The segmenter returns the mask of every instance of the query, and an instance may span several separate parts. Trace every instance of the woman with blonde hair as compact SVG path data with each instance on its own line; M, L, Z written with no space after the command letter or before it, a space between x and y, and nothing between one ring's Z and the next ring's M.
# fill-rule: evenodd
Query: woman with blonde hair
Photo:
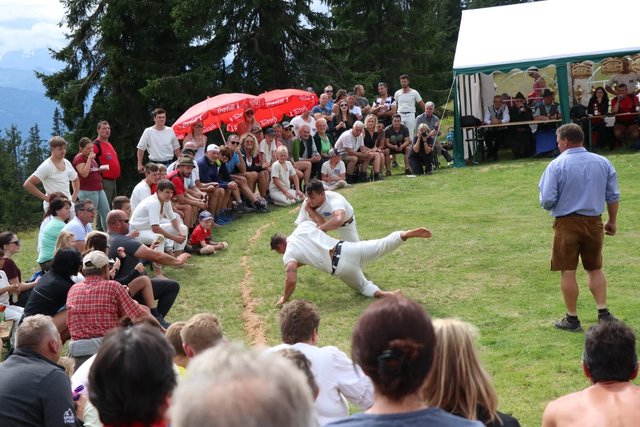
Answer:
M197 160L201 158L205 155L205 149L207 146L207 136L203 133L204 127L203 123L201 121L194 123L191 127L191 131L185 137L183 141L183 145L188 142L194 142L196 146L196 150L195 159Z
M268 170L263 169L259 156L259 151L258 142L255 136L250 133L246 133L240 137L241 150L240 151L242 157L245 163L247 172L256 172L258 177L257 180L257 185L260 195L263 199L266 195L270 175ZM251 187L252 192L256 190Z
M436 336L436 345L433 366L423 390L424 401L431 406L435 406L453 414L472 420L479 420L489 427L520 427L519 422L515 418L497 411L498 399L490 377L481 365L475 349L475 342L478 336L477 328L470 324L456 319L435 319L433 323Z

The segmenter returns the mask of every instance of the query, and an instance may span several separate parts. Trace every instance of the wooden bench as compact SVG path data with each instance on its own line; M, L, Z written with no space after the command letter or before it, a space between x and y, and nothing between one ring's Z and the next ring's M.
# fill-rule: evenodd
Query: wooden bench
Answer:
M0 360L4 360L4 355L5 349L8 353L9 349L9 341L13 330L14 324L14 320L6 320L6 324L0 328L0 337L2 340L2 347L0 350Z

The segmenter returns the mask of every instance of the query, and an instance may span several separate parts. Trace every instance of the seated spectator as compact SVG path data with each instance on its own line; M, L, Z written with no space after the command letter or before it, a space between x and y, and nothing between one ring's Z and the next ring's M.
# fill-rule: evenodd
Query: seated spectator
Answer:
M550 120L558 120L562 117L559 104L554 101L554 94L548 89L544 89L542 102L537 104L533 114L534 120L539 122L535 133L536 143L536 147L535 156L550 154L557 149L557 142L555 132L556 132L557 122L551 123L544 123Z
M518 158L531 157L534 152L534 142L531 127L527 124L516 126L510 126L507 136L509 140L514 158ZM533 113L525 101L524 95L519 91L513 99L514 106L509 108L510 121L513 123L518 122L525 122L533 120Z
M360 159L370 159L369 155L358 151L361 145L363 145L363 136L362 136L364 125L361 121L356 121L352 129L342 134L336 142L334 149L340 153L342 161L346 164L346 181L350 184L357 182L357 177L355 174L356 167Z
M293 127L294 134L299 137L299 130L302 125L307 125L309 128L310 135L314 136L317 130L316 128L315 119L311 114L311 110L308 110L299 115L293 118L290 123Z
M285 348L276 352L294 364L305 376L312 394L314 401L318 398L319 392L319 388L315 380L314 375L311 369L311 362L302 352L291 348Z
M239 141L237 148L230 148L229 145L221 148L219 154L220 164L219 173L223 180L229 182L233 182L237 185L237 189L232 190L233 205L232 212L236 212L241 214L251 212L268 213L269 211L266 206L256 195L250 188L255 188L257 177L257 172L242 173L242 169L246 171L244 161L239 161ZM235 170L240 173L230 173ZM227 212L222 214L227 217ZM242 200L243 196L246 201Z
M618 144L627 144L633 148L640 149L639 139L640 133L637 122L638 115L618 115L620 114L636 112L640 106L638 102L638 98L629 94L628 89L626 84L618 84L618 95L611 101L611 112L617 115L614 127L614 136Z
M157 310L152 282L147 277L142 275L144 272L144 268L141 263L131 270L127 269L120 273L128 255L123 246L116 246L112 258L114 262L111 266L109 278L118 282L128 287L130 295L149 308L151 313L165 329L169 324ZM95 231L87 235L86 252L96 251L100 251L109 256L109 235L104 232ZM175 287L179 289L179 285L175 281ZM133 262L139 263L136 258ZM162 295L157 297L162 300Z
M433 138L429 136L430 132L429 128L425 123L421 123L417 128L417 132L411 147L411 151L409 157L409 163L411 171L414 175L422 175L423 173L428 175L432 174L434 158L434 142Z
M39 244L40 250L37 261L43 271L46 272L50 269L52 260L54 255L56 241L58 236L70 218L71 212L71 204L67 198L59 198L53 200L48 207L45 216L51 216L51 218L43 229Z
M4 252L0 248L0 306L4 307L4 315L6 320L11 320L18 322L21 318L24 310L22 306L10 305L10 294L17 294L19 291L19 284L10 284L6 274L2 269L5 263Z
M276 151L275 132L273 129L270 128L266 130L264 139L260 141L259 148L259 155L260 159L263 169L270 170L271 166L276 160L275 149Z
M389 151L391 155L399 154L404 155L405 170L405 174L410 174L408 155L409 155L411 142L410 137L409 130L406 126L402 124L402 117L398 114L394 114L392 118L392 125L385 127L385 146Z
M183 343L181 337L181 332L186 322L184 321L179 321L171 324L166 330L166 336L174 351L173 362L177 369L181 378L186 374L186 369L189 360L184 350Z
M237 344L233 345L217 346L208 350L189 364L189 376L179 384L172 398L171 417L173 427L199 427L211 425L211 420L216 420L216 425L228 427L313 427L317 425L314 417L312 396L303 373L280 355L261 356L255 351L247 350Z
M157 246L159 251L170 251L182 253L186 245L188 232L187 227L179 221L178 216L173 210L171 203L174 192L174 184L167 180L160 180L157 186L157 192L143 200L135 209L130 220L131 229L139 232L138 240L147 245L152 245L154 242L162 240L158 238L159 234L164 240L164 245ZM166 218L170 222L162 222L161 218Z
M211 240L211 230L214 220L214 219L210 212L205 210L199 213L199 223L195 228L190 238L190 243L194 254L205 255L214 254L220 250L226 249L228 246L228 242L215 242Z
M488 125L496 125L508 123L510 122L509 109L507 105L504 105L502 97L499 95L494 95L492 105L488 106L485 112L483 124ZM503 144L507 129L504 127L493 127L485 130L485 142L488 152L488 157L494 160L498 160L498 153Z
M319 336L318 332L320 317L317 307L310 302L302 300L294 300L282 307L279 316L281 337L283 344L273 347L270 351L276 352L281 350L290 348L300 351L309 359L314 378L319 388L319 393L315 402L315 406L320 426L324 426L330 422L347 416L349 412L347 400L361 409L366 411L373 403L373 386L370 379L366 377L358 365L354 365L347 355L334 346L318 347Z
M18 286L18 292L10 295L10 300L14 304L21 307L25 306L33 287L35 286L35 281L31 282L23 282L20 269L12 259L14 255L20 252L21 244L16 234L10 231L0 232L0 248L5 255L1 258L3 261L3 266L0 266L0 270L5 271L9 284Z
M309 126L303 123L298 130L297 135L292 144L293 146L293 151L292 155L295 162L300 160L310 162L311 164L311 170L310 177L313 178L319 176L321 166L323 161L311 134ZM309 182L305 182L306 185Z
M109 202L103 188L103 181L101 173L109 169L108 165L100 166L97 161L93 142L90 138L84 137L79 140L79 151L74 158L72 163L78 173L79 185L78 199L86 199L92 202L93 206L98 210L100 217L99 225L103 230L106 229L106 216L109 211Z
M257 125L259 126L255 119L254 115L254 111L252 107L249 107L244 113L243 118L244 120L239 123L237 127L237 134L240 135L251 132L252 128Z
M590 99L587 106L587 113L590 117L592 133L595 137L592 142L592 145L599 148L603 148L608 145L612 149L614 148L610 140L608 140L606 125L602 116L607 115L609 111L609 98L605 90L600 86L595 89L593 96Z
M85 280L72 286L68 293L66 302L68 317L67 324L71 338L68 349L69 354L76 362L76 369L89 358L98 351L104 336L113 329L119 326L122 318L127 316L134 324L148 319L157 324L157 320L150 314L149 310L132 299L127 289L117 282L109 279L109 259L102 251L92 251L83 257L83 273Z
M191 359L209 349L224 341L223 329L220 320L216 315L208 313L200 313L191 317L185 324L180 332L180 335L185 353L189 359Z
M455 415L471 420L478 420L488 427L520 427L519 423L515 418L497 411L498 398L490 377L481 365L474 346L479 332L471 325L456 319L437 319L433 321L436 338L436 346L432 370L427 379L423 392L424 400L428 405L440 408Z
M223 225L230 221L230 218L225 217L222 213L225 207L229 202L229 198L232 191L229 187L229 181L224 180L220 175L220 167L218 162L220 149L216 144L210 144L205 152L205 156L198 160L199 176L196 185L201 191L207 194L208 200L207 202L208 210L213 213L216 220L216 226ZM233 188L236 184L234 183Z
M158 300L157 311L150 309L151 313L164 327L168 324L164 319L172 307L181 287L178 282L158 275L152 279L146 275L144 267L141 262L142 259L150 261L157 265L183 265L191 256L186 253L180 254L177 258L163 252L156 251L130 236L128 220L124 211L114 210L109 213L107 220L109 236L109 256L120 260L121 265L115 276L115 280L134 289L145 289L150 281L153 294L153 300ZM153 307L154 303L149 303L148 307ZM144 298L149 301L148 297Z
M286 120L282 124L283 128L281 142L287 148L289 155L289 159L292 163L300 181L306 183L311 179L312 165L310 161L302 160L295 161L293 157L293 142L296 138L293 134L293 128Z
M413 425L454 426L458 427L469 426L483 426L480 422L467 420L450 414L439 408L429 407L420 399L415 397L419 393L432 366L436 341L434 330L429 316L419 304L400 295L380 299L371 304L358 319L352 337L352 357L374 384L375 398L373 406L365 413L361 413L330 424L332 426L367 426L378 425L388 427Z
M78 251L74 248L68 248L58 251L55 256L52 263L51 270L44 274L37 282L34 289L29 298L24 310L24 316L27 317L40 314L51 316L64 342L68 340L70 336L67 328L67 313L65 307L68 291L74 284L82 265L82 260Z
M347 99L345 98L338 103L338 110L332 120L333 137L335 141L346 131L351 129L355 122L359 120L357 116L349 111L349 107Z
M328 132L328 128L327 121L323 118L316 120L317 133L313 137L314 142L316 146L316 150L320 155L323 163L329 160L329 156L328 154L329 150L333 148L334 144L332 138Z
M323 163L321 170L321 177L325 190L334 190L350 186L346 181L346 168L338 153L332 148L329 152L329 161Z
M61 231L57 238L55 247L54 252L54 256L59 250L69 248L76 248L76 240L75 236L72 232L66 231Z
M169 400L176 385L176 377L173 370L172 350L169 343L162 332L156 328L146 325L142 325L134 327L119 328L112 331L105 337L104 342L92 364L89 376L89 399L98 411L101 421L107 426L144 426L165 427L169 425L166 418Z
M586 389L563 396L547 405L542 418L542 427L583 426L591 425L628 427L636 426L638 422L637 409L640 404L640 387L630 382L637 377L638 369L635 334L628 326L621 322L600 322L589 329L585 335L585 342L582 365L583 371L591 384Z
M301 192L298 177L290 161L287 160L288 154L287 148L281 145L276 151L278 161L273 164L272 171L271 180L269 188L270 195L273 203L279 206L290 206L302 201L304 198L304 193ZM292 181L295 189L291 189L291 183Z
M261 197L265 199L269 181L269 171L263 169L260 162L258 145L256 137L251 134L244 134L240 139L240 152L242 159L245 162L246 172L257 172L257 177L256 184ZM251 189L255 193L255 187Z
M367 169L368 165L371 165L373 169L373 180L376 181L382 180L381 168L385 160L384 153L380 148L384 141L383 133L377 133L377 118L372 113L366 117L364 124L363 139L363 144L359 147L358 151L362 153L368 154L369 158L363 157L359 159L360 167L360 180L364 182L369 180Z
M0 419L4 427L81 426L81 421L76 418L76 407L72 399L71 385L63 367L57 364L63 347L59 333L49 316L37 315L28 318L17 328L16 339L16 350L6 361L0 364L0 402ZM78 403L83 404L84 399Z
M449 164L454 160L449 153L436 138L440 135L440 118L434 114L435 104L431 101L425 102L425 111L416 117L416 127L423 123L427 124L427 125L430 130L429 135L434 141L434 152L435 150L434 158L437 162L437 156L442 155Z
M174 189L175 209L181 212L182 221L188 230L193 227L195 219L200 210L206 209L207 205L203 199L189 194L185 185L185 180L190 179L195 165L193 158L189 156L184 155L179 158L174 171L167 174L167 179L173 183Z
M629 93L635 96L639 91L637 85L640 80L640 76L636 72L631 69L631 63L630 58L626 57L622 59L622 65L623 67L622 72L612 75L605 85L605 90L616 97L619 93L618 88L623 84L625 84Z
M124 196L116 196L112 201L112 209L115 210L121 210L125 212L128 218L130 218L132 213L132 209L130 201L128 197Z
M336 93L336 97L332 105L332 112L336 115L338 115L340 110L340 103L347 100L347 96L348 94L346 90L344 89L339 89Z
M132 211L134 212L140 202L153 194L152 187L155 187L160 179L160 165L149 162L144 167L145 178L136 185L133 190L130 201Z
M75 246L81 254L84 250L86 235L92 231L92 225L96 215L96 209L92 201L88 199L80 199L75 204L75 215L62 229L63 232L68 232L75 236ZM104 213L104 229L106 229L106 216L109 210Z

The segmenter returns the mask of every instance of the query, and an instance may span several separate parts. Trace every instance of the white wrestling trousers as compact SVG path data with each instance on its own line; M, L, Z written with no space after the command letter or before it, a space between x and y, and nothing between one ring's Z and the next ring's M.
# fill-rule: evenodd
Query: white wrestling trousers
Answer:
M369 263L374 261L399 247L403 242L400 236L401 232L396 231L383 238L356 242L343 242L340 256L334 276L339 278L350 287L362 294L369 297L373 297L380 288L364 276L362 268Z

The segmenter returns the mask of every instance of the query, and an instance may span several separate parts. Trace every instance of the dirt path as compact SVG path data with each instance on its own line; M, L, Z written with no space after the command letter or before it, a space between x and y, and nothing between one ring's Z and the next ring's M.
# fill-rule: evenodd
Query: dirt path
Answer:
M241 259L241 264L244 271L244 275L240 285L243 304L243 309L242 318L244 322L244 328L247 335L250 339L252 345L266 345L265 323L259 315L255 313L256 302L251 295L250 285L253 279L253 274L249 266L249 255L244 255ZM263 225L258 229L253 237L248 240L247 250L252 249L265 230L269 228L273 223Z

